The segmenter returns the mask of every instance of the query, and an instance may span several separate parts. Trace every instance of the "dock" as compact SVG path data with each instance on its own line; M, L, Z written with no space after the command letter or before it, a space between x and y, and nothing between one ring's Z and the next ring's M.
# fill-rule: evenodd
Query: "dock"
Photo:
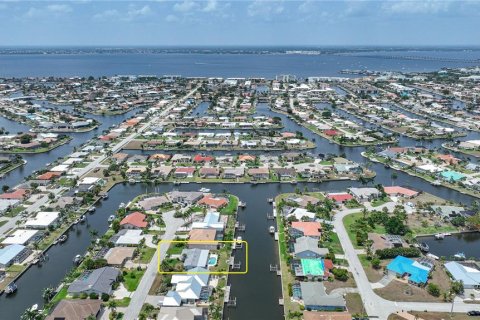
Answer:
M267 220L274 220L275 218L274 214L272 213L267 213Z

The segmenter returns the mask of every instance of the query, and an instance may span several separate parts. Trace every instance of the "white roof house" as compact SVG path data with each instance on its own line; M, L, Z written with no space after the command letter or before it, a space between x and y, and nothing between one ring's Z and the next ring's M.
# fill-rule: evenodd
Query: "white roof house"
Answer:
M2 242L3 245L16 244L24 245L30 241L39 231L35 230L31 230L19 229L14 232L5 238Z
M102 182L103 180L101 178L95 177L84 177L79 183L79 185L85 184L87 185L98 184Z
M143 238L145 238L146 237L142 235L142 230L129 229L125 229L121 231L122 233L115 242L115 246L121 246L138 245Z
M69 168L69 165L58 165L50 169L50 171L55 172L67 172Z
M59 212L38 212L34 218L29 218L25 224L25 227L29 228L38 229L45 229L52 225L56 222L59 217Z
M314 219L315 217L315 213L309 211L303 208L295 208L294 210L290 211L287 215L287 217L295 216L296 219L299 220L306 216L307 217L310 219Z

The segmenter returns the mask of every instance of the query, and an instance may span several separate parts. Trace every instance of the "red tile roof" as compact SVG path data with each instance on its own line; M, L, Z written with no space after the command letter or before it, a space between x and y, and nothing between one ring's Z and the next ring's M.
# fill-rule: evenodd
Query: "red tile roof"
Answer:
M56 177L58 177L62 174L59 172L47 172L43 174L38 176L37 179L38 180L51 180Z
M0 195L0 199L22 199L27 195L28 191L27 189L18 189L11 192L2 194Z
M203 156L199 154L194 156L193 161L198 163L201 162L210 162L214 160L214 157L210 156Z
M302 231L305 236L315 237L319 237L321 235L321 231L322 225L318 222L292 222L292 228Z
M199 200L197 204L202 205L206 205L210 207L211 208L220 208L228 204L228 200L224 198L213 198L212 196L208 195L206 196L205 196L200 200Z
M324 133L329 136L334 136L339 135L339 132L336 130L331 129L329 130L324 130Z
M120 225L130 224L139 228L146 228L148 224L146 220L145 222L146 215L139 212L134 212L124 217L120 223Z
M410 189L398 186L390 186L392 187L385 186L384 189L385 193L386 193L390 195L394 195L399 194L404 195L410 197L412 197L418 194L418 192Z
M338 202L344 202L352 199L353 197L353 196L347 193L341 193L337 194L328 194L327 197L332 200Z

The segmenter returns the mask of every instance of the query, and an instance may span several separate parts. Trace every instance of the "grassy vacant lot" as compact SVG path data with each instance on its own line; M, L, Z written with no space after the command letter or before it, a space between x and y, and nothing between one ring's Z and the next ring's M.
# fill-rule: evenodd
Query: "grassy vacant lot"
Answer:
M378 269L374 269L371 264L371 261L367 259L367 255L363 254L359 254L358 257L364 269L366 274L369 281L373 283L380 281L383 277L384 275L383 271L385 266L392 260L389 259L385 260L381 260L381 267Z
M345 227L351 241L354 246L354 248L361 248L363 247L357 245L356 236L355 232L351 228L352 224L354 224L356 220L357 220L362 217L362 213L360 211L359 213L355 213L345 216L343 220L343 223ZM385 234L386 232L384 227L380 225L376 225L374 229L371 231L373 232L381 234Z
M228 205L221 209L220 212L221 214L226 215L231 215L235 213L237 209L238 205L238 199L237 197L232 195L228 195Z
M141 279L145 271L143 270L129 270L123 277L124 281L124 285L127 290L131 292L135 291L136 290Z
M323 282L325 287L326 292L329 293L333 290L339 288L355 288L356 284L352 274L350 273L349 272L349 277L347 281L341 281L337 280L331 281L325 281Z
M356 293L347 293L345 298L348 312L352 314L364 314L365 310L361 298L360 294Z
M142 248L136 260L138 260L135 262L145 263L149 263L154 255L156 250L155 248L145 247L146 248Z
M474 319L465 314L455 313L452 314L452 318L450 318L450 313L435 313L431 312L427 313L421 312L411 312L411 314L420 318L424 320L443 320L447 319L458 320L467 320ZM388 320L404 320L404 318L394 314L393 314L388 317Z

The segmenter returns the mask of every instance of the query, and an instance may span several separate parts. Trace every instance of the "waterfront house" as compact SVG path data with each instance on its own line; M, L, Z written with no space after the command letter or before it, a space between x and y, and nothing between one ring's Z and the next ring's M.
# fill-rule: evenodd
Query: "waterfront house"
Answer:
M174 174L175 178L183 178L181 179L188 178L193 178L195 172L195 168L193 167L178 167L177 169L176 167Z
M208 309L199 307L189 306L178 306L176 307L161 308L157 316L157 320L208 320Z
M19 188L17 189L6 193L0 194L0 199L15 200L23 200L27 198L30 193L30 190L26 189Z
M228 218L227 216L222 216L218 213L220 212L212 211L208 211L203 220L204 221L197 221L192 223L191 229L213 229L217 230L217 238L221 238Z
M200 168L199 173L200 177L205 178L218 178L220 175L220 170L219 168L211 167L202 167L204 168Z
M151 169L151 173L152 177L160 178L163 179L167 179L172 171L173 171L173 167L171 166L162 166L158 167L154 167Z
M148 156L139 154L133 154L135 155L130 155L127 159L127 163L130 165L135 164L139 164L146 163L148 158Z
M418 192L404 187L396 186L384 186L384 191L387 195L392 196L400 196L406 198L412 198L418 195Z
M173 275L171 281L172 285L174 285L174 289L169 291L162 304L164 306L173 307L177 307L183 304L194 304L201 300L206 301L210 295L211 291L208 286L209 276L208 274L184 274L180 275ZM208 270L200 267L190 269L190 272L208 272Z
M145 166L132 166L128 168L126 172L127 177L131 179L141 179L143 174L147 172L147 167Z
M20 200L12 199L0 199L0 215L7 211L8 210L13 208L19 205L21 202Z
M315 239L319 239L321 236L321 231L322 227L320 223L318 222L309 222L297 221L293 221L289 229L289 233L292 238L306 237L310 237Z
M18 244L12 244L0 249L0 269L5 269L13 264L17 264L21 263L30 255L31 251L28 247Z
M202 192L190 191L192 192L186 191L172 191L167 194L167 196L171 202L176 203L178 203L188 205L195 203L199 200L204 196Z
M353 197L352 195L348 193L343 192L341 193L329 193L327 194L327 198L333 201L338 204L344 203L352 199L353 199Z
M37 229L46 229L57 224L59 217L60 213L58 212L38 212L35 216L27 220L24 225L26 228Z
M304 208L298 208L292 207L294 208L284 208L284 213L287 218L294 217L298 221L302 220L303 221L313 221L315 218L315 213L311 212Z
M64 299L59 302L51 312L44 320L82 320L94 318L95 319L99 319L102 312L102 301L93 299Z
M274 171L276 175L279 180L287 179L291 179L296 177L296 173L295 169L291 168L275 168Z
M193 268L199 267L206 268L208 260L209 254L209 250L194 248L192 249L184 249L181 254L182 255L183 265L185 270L189 270Z
M304 236L295 239L294 248L294 257L297 259L316 259L325 257L329 251L327 248L318 248L318 239L313 238Z
M358 188L353 187L348 189L349 191L357 201L363 202L366 201L370 201L380 197L381 194L379 190L375 188L368 187Z
M151 197L145 198L139 201L138 201L137 205L144 210L157 210L164 205L170 202L168 198L165 196L157 196L155 197Z
M37 230L18 229L13 232L9 234L5 237L1 243L3 245L17 244L24 245L38 241L41 237L42 236L41 232Z
M381 250L389 248L400 247L405 247L407 246L405 242L403 240L401 236L397 235L382 235L375 233L368 233L368 240L372 241L371 249L374 254L377 250Z
M53 172L49 171L51 172L46 172L36 177L35 182L41 185L45 185L51 182L55 179L61 176L63 174L60 172Z
M104 257L107 262L109 266L119 267L123 267L127 260L131 260L134 256L137 249L133 247L113 247L108 250Z
M226 179L233 179L240 178L244 176L245 169L242 167L235 168L231 167L225 167L223 171L223 178Z
M238 157L238 161L242 163L247 162L254 162L256 158L254 155L239 155Z
M114 153L110 158L117 164L121 164L125 162L129 156L129 154L125 153Z
M191 249L195 248L209 250L216 250L218 246L217 238L216 237L217 233L215 229L192 229L189 233L189 238L188 247Z
M307 311L342 311L346 310L346 304L345 300L341 294L327 294L323 282L301 282L293 285L295 290L294 299L302 301L304 306Z
M260 168L254 168L248 169L248 173L252 178L254 180L261 180L268 179L269 177L269 169L264 167Z
M461 262L451 261L444 264L445 268L451 276L454 281L462 282L464 289L480 289L480 266L475 262Z
M207 207L208 208L213 209L217 209L217 210L224 207L228 205L228 201L226 198L222 197L212 197L212 195L206 195L201 199L199 200L197 204L202 206L202 205Z
M426 284L428 280L428 277L432 269L432 266L426 266L414 260L401 256L397 256L394 260L389 263L386 268L389 275L393 275L400 278L407 278L408 282L416 285L422 286Z
M207 163L211 162L215 160L214 157L210 156L206 156L199 154L198 154L193 157L193 162L198 164L203 163Z
M434 205L430 207L430 208L444 220L448 220L452 218L457 216L464 215L466 211L464 207L457 206L443 205Z
M146 215L137 211L126 216L122 219L120 223L120 227L123 229L142 229L147 227L148 226L148 222L146 220Z
M309 204L312 205L317 205L320 201L320 199L319 198L307 195L294 195L296 196L291 196L286 200L291 201L297 203L299 207L304 208L306 208Z
M149 157L148 161L153 162L159 163L163 163L168 161L170 160L172 156L168 154L164 154L158 153L159 154L154 154Z
M88 294L95 293L99 295L104 294L112 295L113 291L112 286L117 280L119 276L120 272L117 268L111 267L104 267L90 271L87 271L69 285L67 292L72 295L84 293Z
M190 163L191 161L191 156L182 154L174 154L171 159L171 161L173 164L186 163Z
M136 247L145 237L146 236L142 235L142 230L134 229L123 229L118 232L118 233L111 237L110 241L114 243L115 246L132 246Z

